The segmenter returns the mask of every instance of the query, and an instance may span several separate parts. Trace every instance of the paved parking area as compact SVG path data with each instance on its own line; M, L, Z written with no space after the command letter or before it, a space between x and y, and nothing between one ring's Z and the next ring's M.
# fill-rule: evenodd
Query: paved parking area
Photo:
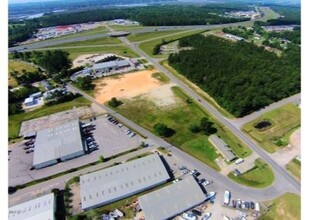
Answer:
M46 177L78 167L94 162L98 161L101 154L105 158L133 149L139 146L144 139L138 135L130 137L124 133L128 129L124 126L121 128L110 123L105 116L101 116L90 123L96 125L96 129L93 131L93 137L98 145L98 149L82 156L41 169L37 170L30 170L33 160L33 153L26 154L25 150L23 149L25 141L13 144L8 149L12 151L9 156L9 185L12 186L23 184L34 180ZM88 119L85 123L89 123Z
M99 148L97 151L106 158L110 157L117 154L134 149L140 145L143 139L137 134L133 137L126 135L127 127L123 126L119 127L120 123L116 125L109 121L106 116L101 116L96 118L96 120L89 121L88 119L85 123L92 123L92 125L95 125L95 130L92 131L94 139L94 141L98 144Z

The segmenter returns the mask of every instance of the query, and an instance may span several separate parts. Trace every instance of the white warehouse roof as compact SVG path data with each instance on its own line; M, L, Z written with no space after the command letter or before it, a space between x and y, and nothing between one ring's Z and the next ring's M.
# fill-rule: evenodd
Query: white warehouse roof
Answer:
M56 160L63 157L74 154L78 152L84 151L82 141L81 133L80 129L79 120L75 120L70 122L54 127L38 131L36 137L34 145L35 146L34 150L33 165L35 166L49 161Z
M9 208L9 214L8 219L11 220L53 220L55 219L54 214L55 204L54 199L54 195L55 194L51 193L44 196L40 197L34 199L18 205Z
M104 69L108 68L125 67L130 65L128 61L124 60L117 61L117 60L115 61L111 61L95 64L94 64L92 68L96 70Z
M186 178L178 182L172 184L160 189L139 197L139 203L145 216L145 220L159 220L168 219L173 217L195 206L200 204L206 200L206 196L192 175L191 175Z
M129 162L108 168L88 174L80 176L80 196L82 205L82 209L87 209L100 206L129 196L145 190L154 187L167 181L170 177L160 157L156 154L152 154Z

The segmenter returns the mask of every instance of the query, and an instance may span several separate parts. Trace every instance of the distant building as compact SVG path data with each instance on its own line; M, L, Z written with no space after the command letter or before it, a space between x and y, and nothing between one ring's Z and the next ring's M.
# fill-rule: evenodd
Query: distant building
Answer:
M153 154L141 158L95 172L80 176L80 190L81 206L83 210L89 210L130 196L143 191L154 187L166 182L170 177L159 155Z
M36 104L37 103L35 99L33 97L29 97L24 100L24 105L28 107Z
M231 39L238 40L239 41L244 40L244 38L234 35L230 34L226 34L226 38L227 37Z
M230 161L236 158L236 155L234 153L224 141L216 135L211 135L209 138L209 140L216 148L222 155L222 156L226 158L227 161Z
M42 86L46 89L44 90L49 90L53 89L53 87L48 81L44 80L41 82Z
M96 73L100 72L103 73L108 73L108 72L117 70L125 68L131 66L129 62L125 60L122 60L118 61L112 61L106 62L95 64L93 65L92 70Z
M37 133L34 145L35 147L33 161L33 166L37 169L52 165L58 162L65 161L85 154L83 145L82 140L79 120L75 120L58 126L37 131Z
M145 220L161 220L170 219L175 216L184 212L202 203L206 200L206 196L196 181L193 176L188 176L182 180L155 191L149 193L140 197L139 198L139 204L144 214Z
M9 207L8 214L8 219L11 220L55 220L55 212L56 204L55 200L54 195L53 193L43 196L39 197L15 206Z
M42 92L39 92L29 95L30 98L34 98L34 99L42 97Z

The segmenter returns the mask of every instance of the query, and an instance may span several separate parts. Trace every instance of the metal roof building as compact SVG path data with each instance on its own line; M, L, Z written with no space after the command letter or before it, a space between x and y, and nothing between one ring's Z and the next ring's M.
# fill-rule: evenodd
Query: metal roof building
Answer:
M236 158L235 154L233 152L228 146L225 142L216 135L211 135L209 138L209 140L217 149L228 161L230 161Z
M49 128L38 131L36 137L34 145L35 147L33 161L33 166L37 169L45 167L56 163L59 161L63 161L71 159L82 155L85 153L84 151L81 134L79 120L75 120L52 128Z
M160 157L156 154L152 154L129 162L108 168L88 174L80 176L80 194L82 209L86 210L104 205L129 196L145 190L159 185L167 181L170 177Z
M120 61L115 60L117 61L112 61L106 62L95 64L93 65L92 69L97 70L105 71L105 70L121 68L130 66L130 63L128 61L124 60L118 60Z
M55 218L54 214L55 212L55 203L54 194L52 193L26 202L9 208L9 212L8 219L11 220L54 220Z
M141 207L144 214L145 220L159 220L168 219L173 217L204 202L206 200L206 196L192 175L191 175L186 178L182 180L155 191L139 197L139 203Z

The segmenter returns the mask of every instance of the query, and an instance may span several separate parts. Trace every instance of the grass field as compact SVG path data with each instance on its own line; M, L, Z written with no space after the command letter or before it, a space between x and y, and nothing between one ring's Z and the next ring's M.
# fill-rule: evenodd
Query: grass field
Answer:
M152 53L155 46L157 44L161 43L163 38L166 41L175 40L179 39L183 37L202 32L201 30L189 30L178 33L172 36L159 38L154 40L148 41L141 44L140 45L140 49L147 53L150 56L156 58L163 58L169 56L167 55L161 54L157 55L153 55Z
M185 31L183 30L176 30L172 31L163 31L149 32L143 33L131 34L127 37L130 41L135 42L141 41L145 40L159 37L163 37L167 35L179 33Z
M158 80L163 83L167 83L170 82L170 79L162 73L160 72L155 72L157 73L153 73L152 76L153 77L157 79Z
M300 220L301 218L301 199L298 195L290 193L287 193L273 200L265 202L264 203L266 207L269 207L269 211L262 215L259 219L260 220L278 220Z
M99 53L114 53L119 55L122 56L134 58L139 57L139 55L137 54L132 50L131 49L121 45L119 46L110 46L94 47L74 48L69 48L61 49L70 53L69 57L72 61L73 60L79 56L82 55L86 54Z
M44 106L36 110L28 112L29 113L23 113L10 116L9 117L9 139L13 139L18 137L21 124L24 121L33 119L49 115L55 113L63 111L72 109L73 107L90 106L90 102L86 99L82 97L80 97L68 102L59 104L51 106Z
M287 143L288 139L292 132L300 126L300 108L295 105L290 103L272 111L266 113L260 117L246 124L241 129L248 134L257 141L259 142L260 146L264 148L267 152L273 153L278 150L282 148L276 145L276 141L281 140ZM264 120L269 120L272 124L267 130L261 131L253 127L255 124Z
M57 47L65 47L82 46L102 45L115 44L120 44L122 43L118 38L106 37L102 37L104 38L92 39L93 40L79 41L73 42L62 44L57 45ZM56 47L54 46L49 46L51 47L47 47L47 48Z
M140 29L149 28L148 26L132 25L107 25L110 27L114 30L117 31L125 31L136 30Z
M298 180L301 180L301 162L295 159L293 159L293 160L289 162L286 166L286 169L292 173Z
M185 101L189 99L178 87L173 87L172 89L177 99L177 104L163 108L155 105L152 101L145 98L141 98L139 97L128 100L121 100L125 103L116 109L118 111L133 121L151 131L153 131L153 126L157 123L163 123L174 129L176 132L172 137L166 138L166 140L207 164L218 171L220 169L214 161L216 157L215 149L208 141L208 137L200 133L192 133L189 129L189 125L193 123L199 124L201 118L209 116L194 102L190 104ZM211 120L215 122L218 130L218 135L226 141L240 157L245 157L251 154L251 150L243 146L236 137L232 135L232 133L212 119Z
M232 172L228 174L228 177L235 181L236 182L250 187L263 188L270 186L273 182L275 178L273 173L269 166L260 159L255 160L255 168L239 176L235 176Z
M175 76L187 85L197 93L201 96L214 107L224 116L233 120L234 116L223 108L210 96L204 91L185 77L177 72L177 71L170 66L169 65L167 60L163 61L160 63L167 69Z
M17 71L20 74L22 74L22 70L25 70L30 72L34 72L36 69L36 68L27 63L13 60L9 60L8 65L9 76L8 79L9 80L8 83L10 86L14 87L18 85L16 81L11 75L10 73L13 71Z

